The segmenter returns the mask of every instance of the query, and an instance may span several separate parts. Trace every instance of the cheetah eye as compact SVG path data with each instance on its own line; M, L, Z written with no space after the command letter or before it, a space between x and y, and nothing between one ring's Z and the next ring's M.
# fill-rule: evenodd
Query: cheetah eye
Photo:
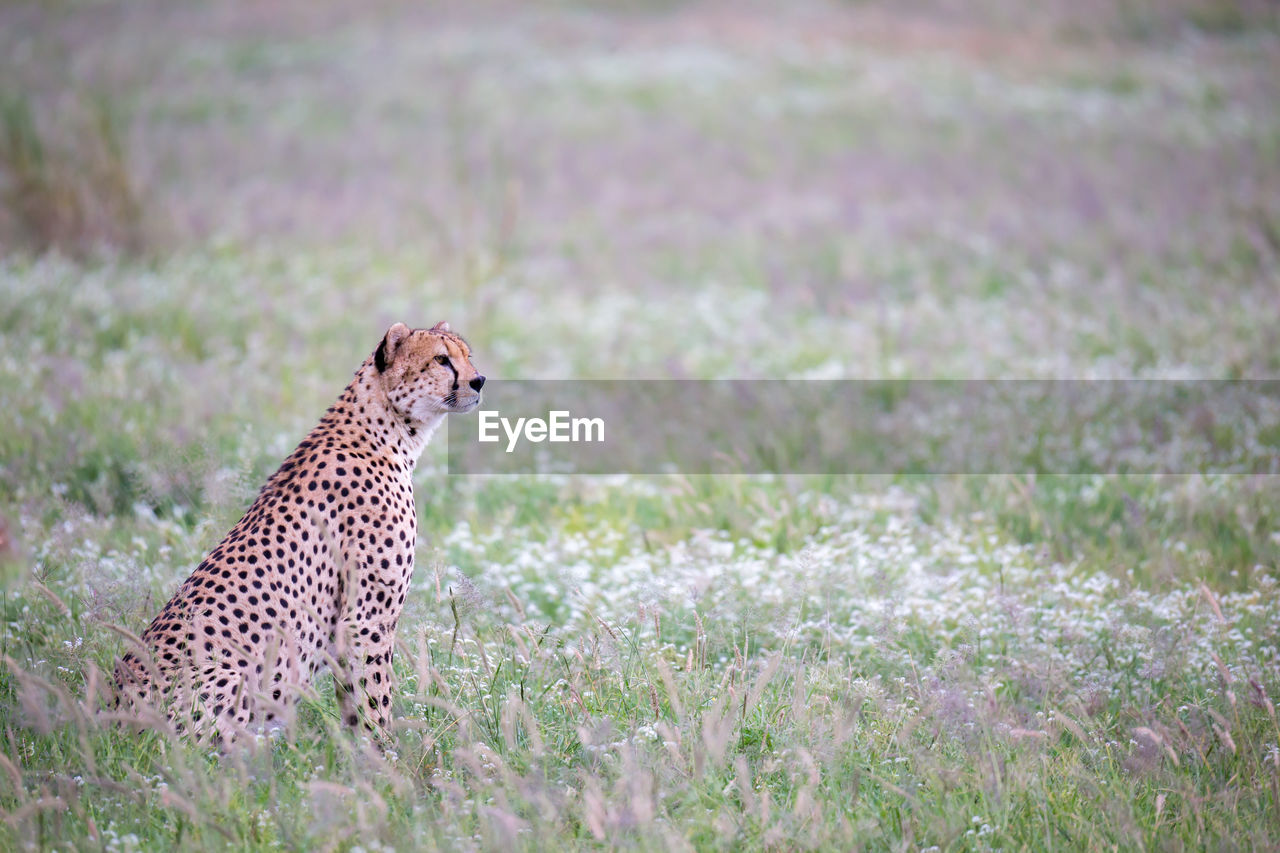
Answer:
M449 358L445 355L439 355L435 357L436 363L443 365L447 365L449 362Z

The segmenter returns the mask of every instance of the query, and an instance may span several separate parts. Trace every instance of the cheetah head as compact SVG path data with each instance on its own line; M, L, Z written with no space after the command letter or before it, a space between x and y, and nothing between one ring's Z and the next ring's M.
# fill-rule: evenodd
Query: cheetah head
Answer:
M479 405L484 378L471 363L469 345L442 321L430 329L410 329L402 323L396 323L387 332L374 354L373 365L381 379L391 406L401 415L420 421L425 421L438 414L470 412Z

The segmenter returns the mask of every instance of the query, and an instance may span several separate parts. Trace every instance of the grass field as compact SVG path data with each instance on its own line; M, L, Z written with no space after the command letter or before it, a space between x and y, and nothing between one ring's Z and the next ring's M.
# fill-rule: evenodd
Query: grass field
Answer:
M396 743L386 755L342 729L327 678L304 703L294 731L222 756L149 726L117 727L99 718L104 682L126 644L231 525L393 322L449 322L472 342L478 368L493 378L1280 378L1280 41L1274 4L1245 2L944 3L643 4L100 3L0 5L0 610L0 850L867 849L1280 849L1280 476L1070 476L448 477L439 438L418 467L418 571L399 631Z

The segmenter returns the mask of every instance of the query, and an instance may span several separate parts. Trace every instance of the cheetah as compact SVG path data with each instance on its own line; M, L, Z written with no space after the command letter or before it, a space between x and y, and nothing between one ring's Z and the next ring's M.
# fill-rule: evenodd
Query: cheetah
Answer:
M124 655L115 670L120 698L133 707L161 702L178 731L229 743L248 730L284 725L299 690L326 664L332 669L339 708L345 724L366 729L378 742L385 742L390 722L392 659L395 632L413 572L416 530L412 472L427 442L447 414L475 410L485 378L471 365L469 345L443 321L427 330L395 323L321 420L266 483L243 517L193 571L142 635L142 648Z

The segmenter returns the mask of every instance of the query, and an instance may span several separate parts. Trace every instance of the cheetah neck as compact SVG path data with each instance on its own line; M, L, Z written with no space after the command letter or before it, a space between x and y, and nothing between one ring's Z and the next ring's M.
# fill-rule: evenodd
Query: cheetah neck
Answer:
M371 360L364 364L336 402L322 419L318 429L343 430L347 439L360 442L375 455L387 457L406 471L412 471L430 439L445 417L445 412L438 413L425 421L407 418L392 408L380 383Z

